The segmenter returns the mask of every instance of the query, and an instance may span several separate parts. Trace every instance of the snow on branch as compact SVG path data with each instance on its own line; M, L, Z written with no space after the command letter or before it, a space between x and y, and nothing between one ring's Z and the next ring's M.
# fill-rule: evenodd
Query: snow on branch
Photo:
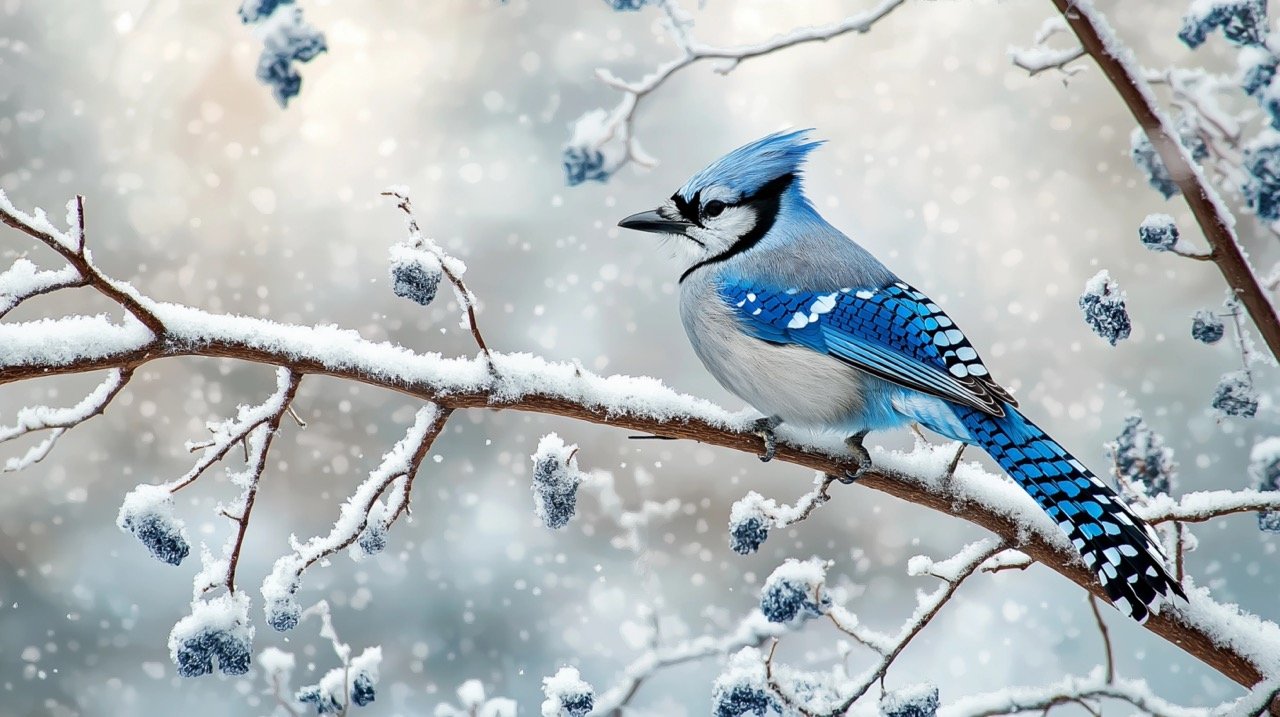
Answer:
M1010 47L1008 53L1011 62L1016 66L1027 71L1032 76L1047 70L1056 69L1068 77L1083 70L1078 66L1066 67L1072 62L1085 54L1084 48L1077 44L1062 48L1051 48L1046 44L1049 39L1058 33L1069 33L1069 29L1061 16L1053 16L1046 19L1034 36L1032 46L1024 48Z
M1207 257L1217 266L1229 287L1239 298L1273 355L1280 359L1280 317L1249 262L1235 229L1235 218L1201 168L1193 151L1180 138L1181 133L1173 120L1159 107L1150 83L1130 50L1120 39L1108 21L1090 0L1052 0L1055 6L1088 55L1094 60L1130 110L1167 173L1172 186L1182 194L1211 248ZM1231 136L1231 127L1223 124L1222 134ZM1210 112L1211 119L1222 114Z
M679 50L678 56L660 65L644 77L633 81L623 80L604 67L596 71L597 79L623 94L621 101L610 111L598 108L588 112L575 121L572 137L564 149L563 158L567 183L571 186L587 181L605 181L630 161L643 166L653 166L657 161L644 152L634 134L634 120L642 100L686 67L704 61L722 61L715 71L726 75L744 61L803 44L826 41L851 33L866 33L877 22L902 5L906 0L882 0L873 8L828 25L798 28L759 43L736 46L715 46L700 42L692 34L693 18L676 0L658 0L654 3L664 12L664 26Z
M58 270L39 270L35 264L24 258L20 258L7 270L0 273L0 318L29 298L63 289L84 286L86 282L76 270L74 266L68 265Z
M22 456L7 459L3 471L8 472L21 470L41 460L48 455L59 438L68 430L103 412L107 406L127 384L132 375L132 368L111 369L108 377L96 388L77 404L69 408L53 408L46 406L30 406L22 408L18 411L15 425L9 426L0 426L0 444L35 432L49 430L49 435Z
M287 631L296 626L301 616L301 609L296 598L302 575L312 565L354 544L358 544L358 557L379 552L386 546L386 532L398 517L408 510L412 480L434 441L443 429L451 411L429 403L417 412L414 422L405 435L383 458L381 463L356 489L341 508L338 519L328 534L314 537L303 543L291 539L293 552L278 559L269 575L264 579L261 590L268 623L278 631ZM386 502L380 500L389 490L391 494Z
M245 493L227 512L232 519L244 518L271 441L304 375L325 375L408 394L426 402L403 438L346 501L331 532L293 545L293 552L280 559L262 587L268 621L279 630L293 627L302 614L295 595L305 568L357 543L357 553L377 552L386 530L408 507L413 477L453 411L475 408L537 412L757 454L761 446L751 414L729 412L709 402L673 391L654 378L595 375L572 363L555 363L532 355L495 352L470 358L450 358L366 340L355 332L328 326L291 326L253 317L213 314L193 308L153 301L129 289L126 296L164 330L158 335L137 322L117 325L103 317L72 317L0 324L0 383L112 369L121 375L155 360L193 356L235 359L277 367L277 391L261 405L240 409L233 420L219 424L192 472L143 501L156 520L146 528L154 553L177 559L186 540L181 524L171 517L164 493L188 484L240 442L249 448L244 471L233 474ZM915 562L915 572L933 574L947 583L924 600L899 634L886 638L845 625L851 634L881 647L882 661L907 643L944 603L960 582L982 566L1011 565L1022 558L1043 563L1095 596L1103 591L1055 525L1020 488L972 463L958 463L955 446L920 445L908 453L873 451L874 467L859 479L860 484L974 523L996 534L947 562ZM1213 600L1207 590L1187 582L1188 603L1174 603L1144 625L1247 688L1280 674L1280 627ZM247 669L248 596L234 586L229 553L215 560L206 551L191 614L177 625L170 641L183 674L208 674L215 658L224 673ZM599 696L597 710L624 702L655 667L760 644L783 628L754 617L730 635L667 648L655 646L628 669L619 685ZM783 426L775 457L829 475L842 475L858 467L839 441L787 433ZM1148 517L1180 520L1276 506L1265 492L1236 496L1215 493L1150 504ZM43 241L39 215L28 217L0 207L4 221ZM825 485L786 512L801 514L818 503ZM97 273L94 286L121 286ZM212 598L203 595L213 586L226 589ZM844 690L836 702L848 700L854 691Z

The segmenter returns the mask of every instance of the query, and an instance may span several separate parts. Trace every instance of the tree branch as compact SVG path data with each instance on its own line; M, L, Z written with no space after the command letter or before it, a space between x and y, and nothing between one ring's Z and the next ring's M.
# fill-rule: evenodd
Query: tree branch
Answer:
M0 383L110 369L128 370L164 358L195 356L233 359L284 367L297 374L320 374L396 391L438 404L442 413L468 408L507 409L555 415L670 438L693 440L754 455L760 446L749 415L730 413L708 402L672 391L654 379L594 375L573 364L549 362L531 355L492 353L494 373L483 358L447 358L363 339L357 333L329 326L307 327L286 325L251 317L210 314L198 309L139 298L139 304L168 328L161 340L99 317L78 317L0 325ZM908 457L877 451L875 468L860 478L859 484L973 523L1097 596L1106 598L1099 584L1055 525L1020 488L969 463L947 474L953 448L924 446ZM1207 590L1188 586L1189 602L1170 605L1147 621L1146 627L1245 687L1256 685L1274 665L1273 647L1280 639L1280 627L1211 600ZM799 440L784 433L776 460L840 476L857 468L840 441ZM1188 513L1200 509L1188 503Z
M1246 257L1234 229L1234 218L1178 137L1176 129L1158 107L1150 87L1128 48L1123 45L1103 15L1095 9L1089 0L1052 0L1055 6L1063 16L1087 53L1095 60L1146 134L1180 190L1212 250L1212 258L1233 292L1238 296L1273 355L1280 360L1280 319Z

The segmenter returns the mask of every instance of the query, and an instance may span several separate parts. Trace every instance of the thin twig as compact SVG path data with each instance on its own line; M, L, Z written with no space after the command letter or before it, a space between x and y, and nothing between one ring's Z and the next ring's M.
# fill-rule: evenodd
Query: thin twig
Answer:
M1212 249L1213 260L1226 282L1240 299L1273 355L1280 360L1280 318L1244 253L1234 229L1234 219L1187 150L1178 140L1176 129L1165 120L1155 104L1150 87L1128 49L1122 43L1103 15L1088 0L1052 0L1088 53L1095 61L1121 97L1146 134L1177 185Z
M1103 641L1105 653L1105 680L1107 684L1113 684L1115 677L1115 669L1113 651L1108 629L1105 624L1103 617L1097 605L1097 597L1090 595L1088 601Z

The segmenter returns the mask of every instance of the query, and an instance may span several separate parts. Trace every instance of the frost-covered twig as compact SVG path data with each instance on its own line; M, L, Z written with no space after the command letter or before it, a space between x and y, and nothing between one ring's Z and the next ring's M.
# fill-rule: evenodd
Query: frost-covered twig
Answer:
M466 314L466 323L478 347L492 366L490 352L478 326L475 309L476 297L466 286L462 277L467 267L458 259L449 255L422 233L406 190L394 187L381 194L395 199L398 207L405 213L411 243L416 247L434 254L439 261L442 272L454 288L456 298Z
M256 499L259 483L266 466L266 459L281 422L299 387L301 375L281 367L277 372L277 391L265 405L271 406L271 415L251 431L244 440L249 456L244 470L231 474L231 481L243 491L232 511L221 509L222 514L236 523L236 532L229 551L224 585L229 593L235 592L235 577L246 533Z
M217 315L188 307L141 299L169 329L162 343L137 326L113 324L104 317L75 316L61 319L0 324L0 384L114 368L129 369L160 359L193 356L226 358L285 367L302 374L325 375L407 394L439 405L441 413L468 408L531 411L613 426L627 431L695 441L755 455L760 439L750 428L754 415L728 412L706 401L673 392L654 379L595 375L572 363L553 363L532 355L491 353L495 373L483 358L447 358L363 339L357 333L328 326L291 326L253 317ZM1092 593L1102 596L1102 589L1058 529L1021 489L973 464L961 464L949 478L946 469L954 454L950 447L921 446L909 454L874 451L875 468L861 476L859 484L974 523ZM1256 685L1266 675L1280 673L1273 647L1280 638L1280 627L1213 601L1205 589L1189 588L1189 601L1150 617L1145 626L1244 686ZM791 437L778 443L776 460L839 476L857 468L841 442Z
M303 543L291 538L292 552L276 560L270 574L263 580L262 589L268 621L276 630L290 630L298 623L300 608L295 597L303 573L314 564L358 542L362 555L379 552L385 546L387 529L408 507L410 483L436 438L444 427L452 410L429 403L417 412L414 423L399 442L384 456L381 463L361 484L345 502L334 525L326 535L314 537ZM389 504L381 503L380 497L392 490Z
M242 445L247 448L250 437L262 427L270 425L273 432L288 409L302 374L281 366L277 370L277 390L261 404L237 406L237 416L216 423L211 422L206 425L213 437L203 442L187 442L189 452L202 451L192 468L184 475L165 485L170 492L176 492L194 483L214 464L221 460L235 446ZM250 457L246 451L245 461L249 463Z
M1050 48L1046 43L1053 35L1069 32L1066 24L1060 16L1052 16L1044 21L1034 37L1032 46L1027 48L1009 47L1008 56L1014 65L1025 70L1032 76L1050 69L1055 69L1069 76L1081 71L1080 67L1067 68L1068 64L1084 55L1084 48L1077 44L1067 48Z
M600 81L623 94L622 100L607 114L598 109L583 117L566 152L566 166L571 152L600 154L602 148L615 147L619 149L592 165L594 174L588 177L570 177L570 184L576 184L584 178L604 179L631 160L645 167L657 163L641 149L633 131L634 118L643 99L684 68L704 60L721 60L725 63L715 70L720 74L727 74L744 61L806 43L823 42L851 33L864 33L906 0L882 0L872 9L825 26L799 28L759 43L724 47L700 43L691 33L692 18L673 0L661 0L657 3L666 16L665 24L680 52L679 56L660 65L643 78L632 81L623 80L603 67L595 73Z
M769 639L787 633L788 626L767 621L759 611L753 611L732 631L722 636L705 636L692 639L673 646L654 646L632 661L624 670L618 681L598 698L591 716L620 715L646 679L659 670L720 655L730 654L744 647L760 646Z
M0 221L43 243L63 257L87 284L124 308L149 330L157 339L164 334L164 324L141 303L134 289L126 283L110 279L100 272L93 263L91 255L85 245L84 197L78 194L67 206L68 231L62 231L55 227L42 210L36 210L35 215L26 215L15 207L0 189Z
M22 408L18 411L15 425L9 426L0 426L0 444L38 431L49 430L50 434L20 457L12 457L5 461L4 472L18 471L38 462L48 455L57 441L66 431L102 413L108 405L127 384L132 375L132 368L111 369L105 380L76 405L68 408L54 408L46 406L30 406Z
M859 684L849 692L841 706L832 712L833 716L842 715L877 682L882 682L888 670L907 645L923 630L950 600L963 582L977 571L989 559L1001 552L1005 546L1001 540L985 539L970 544L954 556L942 562L933 562L921 557L913 558L909 566L909 572L918 575L927 574L941 579L944 584L932 593L919 596L916 608L891 641L892 646L884 655L877 665L862 676Z
M42 271L37 268L35 264L24 258L18 258L9 269L0 273L0 319L26 300L41 295L62 289L84 286L86 282L71 264L61 269Z
M1038 711L1044 713L1054 707L1069 704L1083 704L1088 700L1112 700L1128 704L1153 717L1225 717L1229 715L1253 717L1265 711L1267 705L1276 693L1276 685L1270 680L1243 697L1212 708L1186 707L1169 702L1156 694L1143 680L1110 679L1107 671L1100 666L1085 676L1066 678L1049 684L1033 687L1007 687L995 692L961 697L938 710L939 717L991 717Z
M1095 61L1119 94L1151 142L1187 202L1215 256L1214 261L1229 286L1239 297L1274 356L1280 359L1280 318L1249 263L1236 235L1233 216L1188 151L1178 139L1178 133L1172 121L1160 110L1150 86L1128 48L1120 40L1106 19L1089 0L1052 0L1086 51Z

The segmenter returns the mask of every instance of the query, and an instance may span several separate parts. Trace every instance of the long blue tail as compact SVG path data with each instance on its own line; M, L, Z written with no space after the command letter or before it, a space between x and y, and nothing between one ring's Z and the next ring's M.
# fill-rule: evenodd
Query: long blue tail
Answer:
M1058 444L1011 405L1004 404L1005 416L999 417L968 407L953 405L953 409L975 444L984 449L1022 488L1026 490L1066 534L1081 555L1086 566L1094 571L1114 606L1136 620L1144 623L1155 603L1173 593L1186 598L1181 586L1169 574L1155 531L1131 512L1122 499Z

